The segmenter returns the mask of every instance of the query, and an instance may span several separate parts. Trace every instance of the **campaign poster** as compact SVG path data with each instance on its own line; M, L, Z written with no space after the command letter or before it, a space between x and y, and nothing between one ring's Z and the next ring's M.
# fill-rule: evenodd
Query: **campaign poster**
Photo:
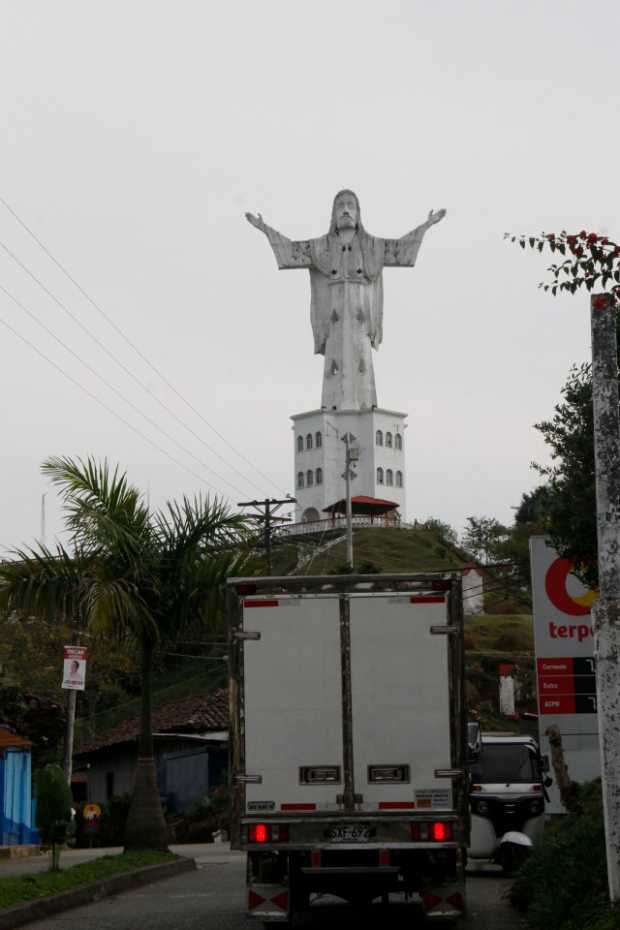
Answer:
M87 647L81 646L65 645L64 650L63 673L62 689L71 690L85 690L86 669L88 654Z

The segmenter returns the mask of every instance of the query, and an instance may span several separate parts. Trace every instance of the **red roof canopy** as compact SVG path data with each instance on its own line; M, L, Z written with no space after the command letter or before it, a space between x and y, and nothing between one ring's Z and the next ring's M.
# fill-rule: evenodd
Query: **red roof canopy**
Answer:
M360 495L351 497L352 509L353 513L365 513L382 514L397 509L399 505L397 502ZM323 512L334 513L344 513L346 510L346 499L342 499L325 508Z

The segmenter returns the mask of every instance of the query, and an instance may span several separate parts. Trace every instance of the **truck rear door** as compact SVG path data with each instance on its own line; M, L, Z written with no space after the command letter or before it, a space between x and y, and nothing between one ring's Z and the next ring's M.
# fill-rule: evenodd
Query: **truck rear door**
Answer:
M339 598L335 595L304 595L245 598L243 604L243 625L245 633L260 634L260 639L244 641L244 773L260 776L261 783L246 785L246 813L265 812L307 813L338 810L337 795L342 792L342 702L340 645Z
M434 626L445 629L447 621L447 597L443 594L374 594L350 594L350 670L352 705L352 742L356 809L365 811L448 810L453 808L451 780L435 778L435 770L451 768L451 687L449 665L449 635L430 632Z

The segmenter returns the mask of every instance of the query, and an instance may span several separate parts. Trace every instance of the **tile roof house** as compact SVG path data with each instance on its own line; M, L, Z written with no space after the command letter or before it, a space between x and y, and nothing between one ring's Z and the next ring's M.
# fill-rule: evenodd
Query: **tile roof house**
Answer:
M164 703L153 710L153 732L158 782L162 799L168 811L177 814L221 784L227 767L228 697L225 688L210 692L203 692ZM85 737L75 752L74 798L78 801L105 803L113 796L132 792L140 719L135 716L92 738Z

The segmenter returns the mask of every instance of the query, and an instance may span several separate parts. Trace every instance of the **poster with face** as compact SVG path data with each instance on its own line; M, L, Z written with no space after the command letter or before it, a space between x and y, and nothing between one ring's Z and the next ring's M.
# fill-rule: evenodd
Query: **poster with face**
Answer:
M62 688L70 690L85 690L85 682L87 659L87 647L79 646L64 646L63 677Z

